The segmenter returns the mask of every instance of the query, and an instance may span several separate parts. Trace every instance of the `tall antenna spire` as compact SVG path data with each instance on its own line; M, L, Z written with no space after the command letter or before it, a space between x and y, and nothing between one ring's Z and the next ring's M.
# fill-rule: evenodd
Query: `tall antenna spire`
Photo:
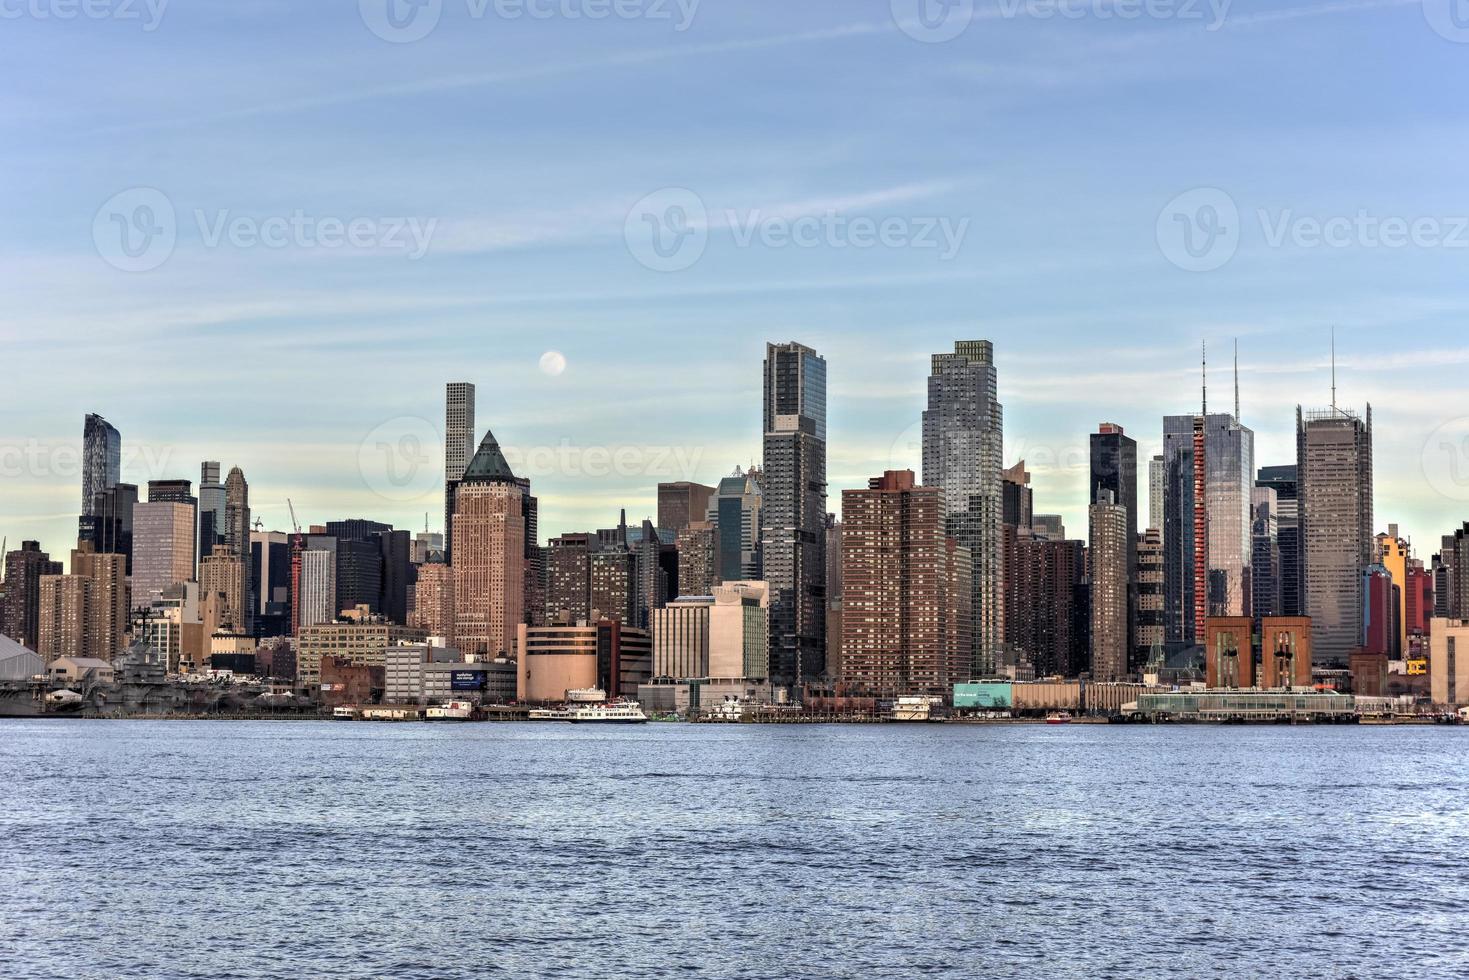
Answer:
M1234 419L1237 425L1240 423L1240 401L1238 367L1238 341L1235 337L1234 344L1234 358L1233 362L1234 376Z
M1207 418L1207 345L1206 340L1201 342L1201 415Z
M1330 330L1331 370L1331 405L1333 417L1337 414L1336 372L1334 338L1334 324Z

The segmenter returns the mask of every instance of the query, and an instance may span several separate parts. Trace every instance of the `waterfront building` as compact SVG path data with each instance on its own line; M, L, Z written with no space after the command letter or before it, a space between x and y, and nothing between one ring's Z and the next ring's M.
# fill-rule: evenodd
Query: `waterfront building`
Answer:
M714 587L709 595L681 596L654 612L651 631L653 676L678 681L693 679L727 681L762 680L769 676L769 591L765 582L728 582Z
M425 666L431 663L449 663L457 667L463 666L460 651L448 646L436 646L429 642L417 643L404 642L388 646L384 654L384 703L413 705L426 703L425 690Z
M452 563L452 524L454 509L454 492L475 452L475 385L467 382L453 382L446 385L445 413L444 516L446 563Z
M923 486L938 488L943 494L948 536L967 550L974 565L970 578L973 625L970 676L983 677L993 674L1004 637L1002 526L1003 410L999 402L993 346L990 341L956 341L953 353L932 354L926 410L923 414Z
M626 625L617 620L602 620L596 623L560 624L537 627L519 626L516 643L517 699L534 702L561 702L569 690L600 689L610 698L635 696L638 684L646 683L653 672L653 641L650 631Z
M764 580L769 584L771 609L770 660L772 673L779 683L798 686L822 678L826 673L825 650L825 539L827 470L827 362L809 347L793 342L768 345L764 368L761 548Z
M23 541L20 549L7 552L4 557L4 579L6 588L3 603L0 607L0 632L32 650L38 650L40 595L40 581L43 576L63 574L62 562L52 560L47 552L43 551L37 541Z
M1253 637L1254 621L1248 616L1208 617L1205 626L1205 646L1206 682L1209 688L1250 688L1255 686L1255 663Z
M842 570L843 590L841 652L836 676L853 692L880 696L947 695L956 681L968 678L973 668L972 557L949 536L944 492L940 488L916 486L913 471L900 470L871 479L867 489L843 492Z
M676 533L681 531L692 522L704 520L707 515L711 496L716 492L716 488L686 481L658 483L657 492L657 527Z
M39 625L37 652L48 665L59 658L79 658L92 656L97 646L93 616L95 608L93 580L88 576L77 574L44 575L40 580Z
M1136 534L1128 527L1130 518L1127 508L1113 501L1113 490L1097 487L1098 498L1089 508L1090 539L1088 553L1090 588L1090 668L1092 679L1102 681L1121 681L1129 672L1129 655L1131 651L1130 607L1131 577L1128 570L1130 561L1135 561Z
M514 646L517 626L524 622L525 540L524 491L508 465L492 432L487 431L455 490L451 549L455 598L455 642L467 655L507 656Z
M517 662L508 658L495 658L460 663L449 661L431 661L423 665L423 700L429 704L441 704L453 700L468 700L482 704L499 704L517 700Z
M1262 617L1261 624L1261 662L1258 678L1259 686L1266 688L1306 688L1312 686L1313 642L1312 624L1309 617L1293 616Z
M356 620L325 623L302 627L297 638L297 664L298 678L303 687L311 689L322 683L322 662L324 657L335 657L354 665L372 667L382 670L386 663L386 650L401 643L422 643L426 638L422 631L391 623L360 608L352 613Z
M1433 618L1429 629L1430 651L1428 659L1431 695L1433 704L1456 708L1469 704L1469 619Z
M120 482L121 442L119 431L98 414L87 414L84 419L82 459L81 512L84 517L94 515L97 497Z
M1372 410L1368 404L1364 418L1334 406L1328 411L1306 413L1297 407L1298 503L1302 545L1303 579L1302 588L1305 611L1312 621L1314 655L1321 664L1346 663L1347 655L1361 643L1364 571L1374 560L1372 436Z

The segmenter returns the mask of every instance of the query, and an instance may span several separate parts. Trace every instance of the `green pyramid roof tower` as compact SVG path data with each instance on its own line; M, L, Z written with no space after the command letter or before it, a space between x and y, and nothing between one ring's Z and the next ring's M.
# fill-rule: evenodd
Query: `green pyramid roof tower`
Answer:
M514 482L516 478L502 452L498 442L491 431L487 431L473 457L464 471L461 483L505 483Z

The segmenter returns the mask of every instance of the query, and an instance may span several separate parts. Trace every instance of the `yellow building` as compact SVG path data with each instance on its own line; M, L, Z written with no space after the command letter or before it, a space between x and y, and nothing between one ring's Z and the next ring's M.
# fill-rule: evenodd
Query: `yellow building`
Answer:
M1408 569L1410 554L1410 544L1398 535L1398 525L1390 524L1387 533L1376 535L1376 547L1378 560L1390 573L1393 585L1397 588L1397 613L1399 626L1398 655L1403 656L1408 652L1407 623Z

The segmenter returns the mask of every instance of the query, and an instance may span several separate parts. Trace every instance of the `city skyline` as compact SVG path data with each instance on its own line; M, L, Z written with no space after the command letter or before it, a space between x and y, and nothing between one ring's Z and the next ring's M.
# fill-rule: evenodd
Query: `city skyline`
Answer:
M626 509L639 520L657 514L657 484L686 480L716 484L738 466L760 463L758 432L749 455L711 463L706 448L657 445L657 440L630 438L608 445L567 442L533 447L507 438L502 447L517 471L528 470L540 502L540 541L606 523L617 510ZM267 499L255 494L248 511L264 521L265 530L290 531L286 499L293 499L304 525L361 516L418 533L427 515L431 532L442 533L444 443L411 442L443 431L443 422L409 415L388 426L388 442L370 433L367 441L356 447L346 475L319 468L283 472L285 483ZM1037 513L1060 513L1069 528L1087 526L1090 439L1099 421L1109 418L1104 411L1059 451L1014 431L1008 419L1003 433L1006 466L1023 461L1033 475ZM1456 526L1461 510L1425 476L1420 481L1431 494L1415 520L1405 516L1414 512L1383 492L1397 483L1380 460L1393 452L1379 434L1375 479L1378 521L1399 524L1420 558L1435 552L1443 527ZM125 422L120 422L121 452L120 482L145 487L149 482L190 477L199 460L178 457L176 448L150 441L137 448ZM8 515L6 534L14 540L33 540L62 553L75 540L76 514L62 512L28 520L25 515ZM921 400L911 423L891 448L890 461L874 460L874 472L898 469L922 470ZM1252 473L1263 467L1295 464L1294 405L1312 410L1330 403L1330 354L1324 369L1328 397L1317 402L1306 391L1290 403L1289 446L1280 456L1256 454ZM1152 432L1147 420L1121 423L1138 444L1138 486L1148 486L1150 447L1162 448L1162 417ZM29 455L81 460L80 432L69 448L1 445L7 463L25 465ZM251 474L272 469L269 460L240 459L222 439L206 443L209 455L242 460L237 469ZM827 505L838 515L841 490L863 488L871 475L831 478ZM1446 447L1427 447L1426 455L1443 464L1439 476L1453 488L1457 472ZM1345 396L1339 357L1337 367L1340 408L1364 413ZM996 350L1002 403L1006 389L1005 352ZM50 483L49 477L18 476L22 488ZM444 387L458 382L441 381L434 400L442 417ZM1253 428L1246 397L1242 417L1246 428ZM1381 408L1373 404L1374 426L1381 432ZM1245 365L1241 365L1240 388L1249 391ZM292 456L289 442L272 448ZM1232 377L1215 377L1216 385L1232 383ZM1045 460L1059 458L1061 466L1048 466ZM632 487L625 498L615 488ZM1199 367L1191 364L1196 387Z
M760 456L758 350L763 339L800 339L830 362L828 497L895 466L915 468L927 355L973 335L995 342L1007 420L1006 465L1025 457L1040 509L1085 524L1085 436L1102 420L1123 424L1145 454L1159 451L1159 418L1196 409L1196 348L1240 339L1242 413L1262 465L1294 459L1293 406L1328 404L1328 329L1337 326L1342 404L1375 406L1379 496L1422 554L1469 499L1435 446L1469 434L1455 394L1469 351L1462 339L1461 248L1274 245L1282 219L1454 218L1462 112L1441 82L1460 66L1464 48L1436 33L1419 3L1236 2L1222 24L984 15L944 44L913 39L885 3L814 3L776 10L703 2L691 22L471 20L453 3L430 36L404 45L376 37L353 4L280 11L214 4L221 20L170 7L155 31L123 23L9 21L18 107L0 120L0 160L13 180L1 269L10 399L0 409L0 453L22 452L20 470L5 469L7 534L67 546L76 467L24 464L32 439L44 454L73 453L80 416L99 411L124 432L124 445L168 454L161 473L128 460L123 480L192 476L199 459L240 465L256 488L250 509L284 531L288 496L304 515L368 514L416 530L441 504L383 499L360 479L357 450L393 418L441 424L444 381L475 380L482 414L508 446L671 447L698 458L692 468L603 479L535 473L545 533L604 525L621 506L651 517L656 482L686 478L708 485ZM208 243L194 219L289 217L298 209L312 216L440 219L422 258ZM740 244L751 218L819 218L831 210L844 217L969 220L960 249L797 247L758 235ZM169 199L181 225L173 253L157 269L125 273L99 256L92 223L112 196L153 187ZM1247 227L1230 262L1207 272L1182 269L1160 249L1158 223L1172 199L1200 187L1224 190ZM703 256L682 271L648 269L629 252L626 225L640 199L668 188L690 189L712 216ZM235 55L260 69L250 85L214 68ZM1371 78L1349 66L1394 53L1397 73ZM101 140L109 147L105 165L76 150ZM745 98L720 98L737 75ZM722 105L717 130L702 109Z

